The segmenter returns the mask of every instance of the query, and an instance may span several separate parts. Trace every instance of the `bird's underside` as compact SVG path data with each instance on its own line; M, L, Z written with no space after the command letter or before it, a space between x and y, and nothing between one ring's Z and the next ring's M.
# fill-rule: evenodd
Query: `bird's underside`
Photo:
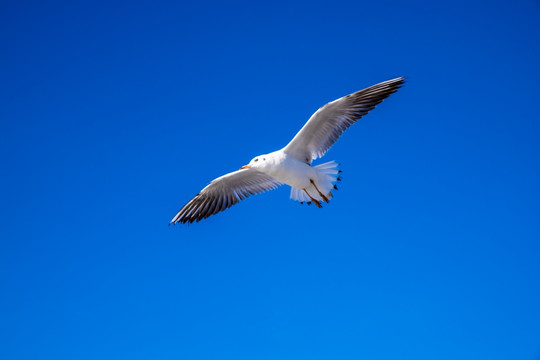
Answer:
M172 224L197 222L224 210L253 195L274 189L286 183L291 186L290 198L301 203L313 203L320 208L322 202L329 202L332 197L332 190L337 189L335 183L340 180L338 164L332 161L315 166L310 166L313 160L323 156L345 130L404 84L402 77L380 83L328 103L315 112L287 146L273 153L256 157L247 165L238 170L215 179L184 206L179 211L171 221Z

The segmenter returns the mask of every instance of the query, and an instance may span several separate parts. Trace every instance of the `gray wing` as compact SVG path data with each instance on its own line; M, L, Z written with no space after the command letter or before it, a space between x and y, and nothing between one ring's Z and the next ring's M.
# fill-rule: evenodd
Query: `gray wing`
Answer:
M179 211L170 223L188 223L197 222L208 217L224 210L236 204L241 200L253 195L277 188L281 183L272 177L259 171L250 168L236 171L225 175L214 180L183 207Z
M372 86L341 98L327 104L316 111L304 126L296 135L288 145L283 149L285 153L309 164L315 159L323 156L346 129L384 100L387 97L398 90L404 84L404 79L401 77L390 80Z

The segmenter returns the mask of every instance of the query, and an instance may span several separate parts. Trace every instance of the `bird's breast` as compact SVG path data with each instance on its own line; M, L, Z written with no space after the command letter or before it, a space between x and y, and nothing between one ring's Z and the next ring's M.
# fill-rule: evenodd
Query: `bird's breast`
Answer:
M287 156L280 159L270 166L265 172L277 179L278 181L296 188L302 189L308 187L310 184L310 179L316 179L316 175L314 170L310 165L290 157Z

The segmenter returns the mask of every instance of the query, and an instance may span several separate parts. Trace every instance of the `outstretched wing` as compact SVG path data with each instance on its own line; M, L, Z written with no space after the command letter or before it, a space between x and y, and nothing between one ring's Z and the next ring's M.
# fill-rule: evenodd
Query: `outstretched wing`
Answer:
M315 112L308 121L287 146L283 149L285 153L309 164L315 159L323 156L345 130L390 95L398 90L404 84L404 79L400 77L395 79L386 81L372 86L341 98L327 104L322 107Z
M197 222L208 217L224 210L236 204L241 200L253 195L277 188L281 183L272 177L254 169L249 168L236 171L225 175L214 180L182 208L171 221L171 223L188 223Z

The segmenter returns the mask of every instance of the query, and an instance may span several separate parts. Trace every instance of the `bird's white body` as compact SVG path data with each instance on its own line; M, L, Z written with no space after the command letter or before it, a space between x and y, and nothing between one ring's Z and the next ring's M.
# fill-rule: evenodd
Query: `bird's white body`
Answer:
M283 150L279 150L266 155L258 156L259 161L251 163L251 167L267 174L273 177L282 183L300 189L308 187L310 184L310 179L316 180L317 174L315 168L314 168L302 161L286 154Z
M403 83L403 78L396 78L370 87L330 102L316 111L291 141L282 149L253 159L239 170L220 177L214 180L182 208L170 222L191 223L208 217L226 209L249 196L273 189L284 184L291 186L291 200L313 203L320 207L322 202L329 202L332 197L332 190L338 188L334 185L339 179L338 164L332 161L315 166L311 165L312 161L323 156L344 131L400 87Z
M319 206L321 202L328 202L332 195L331 191L334 187L334 184L338 177L339 170L337 168L338 164L333 161L316 166L312 166L294 156L287 153L284 148L272 153L256 157L245 167L259 171L270 176L281 183L291 186L291 190L290 199L302 202L313 202Z

